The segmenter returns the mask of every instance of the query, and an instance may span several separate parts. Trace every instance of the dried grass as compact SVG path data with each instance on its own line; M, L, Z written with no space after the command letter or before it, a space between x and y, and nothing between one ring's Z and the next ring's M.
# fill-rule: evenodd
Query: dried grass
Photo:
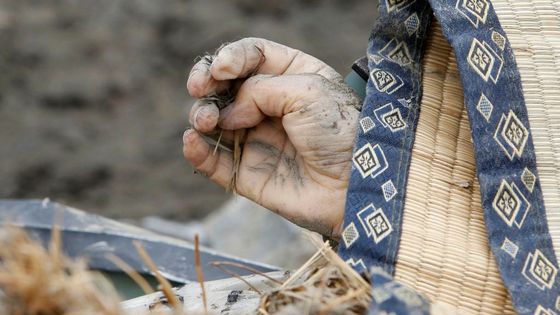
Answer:
M85 260L70 260L59 254L59 238L56 231L49 251L30 239L22 229L8 228L2 230L0 238L2 242L0 249L0 291L2 295L0 299L0 313L12 315L120 315L119 300L118 294L109 282L99 274L88 270Z
M299 269L279 288L263 295L258 313L264 315L273 315L312 314L322 315L341 314L366 314L369 305L371 288L370 284L350 267L334 252L325 244L312 258Z
M87 269L87 265L84 259L72 260L60 254L60 235L55 228L50 246L46 249L36 242L30 239L23 230L15 228L3 228L0 233L1 244L0 249L0 314L21 315L125 315L120 306L120 298L110 282L100 274ZM284 283L275 280L277 287L271 291L261 293L260 309L255 312L264 315L307 314L365 314L369 303L370 285L359 275L338 257L327 245L323 245L316 254ZM182 310L184 301L177 297L167 281L160 278L155 266L141 245L136 245L140 255L156 275L165 294L161 302L147 310L152 314L179 314L186 315ZM118 258L113 260L147 291L152 290L131 267ZM240 267L228 262L216 262L215 265ZM199 277L202 281L202 269L199 265ZM206 310L201 310L196 314L208 314Z

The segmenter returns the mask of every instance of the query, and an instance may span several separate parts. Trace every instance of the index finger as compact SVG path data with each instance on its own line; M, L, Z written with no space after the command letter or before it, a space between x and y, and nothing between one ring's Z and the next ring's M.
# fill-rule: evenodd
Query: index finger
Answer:
M201 98L213 94L217 94L227 90L230 86L230 81L218 81L211 77L210 67L214 58L213 56L208 55L202 57L199 61L195 63L189 74L186 87L190 95L196 98Z
M254 74L270 74L274 75L289 74L301 74L306 73L319 74L328 79L336 79L341 77L337 72L325 63L318 59L312 56L295 49L265 39L257 38L245 38L225 46L220 50L214 59L210 67L210 71L214 79L219 80L228 80L247 77Z
M341 76L332 68L320 60L300 51L268 40L257 38L246 38L227 45L220 49L216 56L209 59L201 59L192 69L187 84L187 89L191 95L198 98L212 94L218 94L230 88L231 80L248 77L257 74L270 74L274 75L289 74L318 74L330 80L342 80Z

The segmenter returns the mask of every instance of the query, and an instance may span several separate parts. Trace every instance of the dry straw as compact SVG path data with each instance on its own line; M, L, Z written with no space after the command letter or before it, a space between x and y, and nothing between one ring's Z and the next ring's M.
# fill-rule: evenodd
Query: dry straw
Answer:
M87 265L84 260L71 261L59 254L60 250L58 232L54 233L53 241L49 252L34 242L21 230L14 228L2 229L0 252L0 287L2 295L0 299L0 313L14 315L120 315L119 300L118 295L110 283L100 275L87 269Z
M50 247L46 249L28 237L23 230L16 228L2 228L0 254L0 314L14 315L127 315L120 307L120 298L110 283L101 275L88 269L85 260L71 260L61 254L60 235L58 228L54 230ZM365 314L369 301L370 286L366 281L344 262L326 244L284 283L271 279L277 286L271 291L261 293L260 307L254 314ZM183 304L188 302L179 300L171 286L160 274L148 253L138 242L135 246L139 254L157 278L164 294L159 304L151 306L150 314L171 314L186 315L183 310ZM122 269L148 293L153 292L148 283L125 262L116 256L111 256L110 260ZM245 268L242 265L226 262L214 262L224 268L229 266ZM203 279L200 259L196 259L199 279ZM211 314L205 307L194 314ZM255 272L261 276L270 279L267 275ZM195 256L200 256L197 245Z
M277 289L263 295L259 311L263 315L280 314L284 315L309 314L366 314L370 300L370 285L335 253L325 244L314 256L299 269L281 286Z

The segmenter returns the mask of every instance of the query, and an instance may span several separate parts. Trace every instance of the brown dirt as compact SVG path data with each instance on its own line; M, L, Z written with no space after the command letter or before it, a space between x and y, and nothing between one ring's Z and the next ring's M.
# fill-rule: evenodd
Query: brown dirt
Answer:
M220 43L248 36L264 37L290 45L317 56L346 74L350 62L365 53L370 26L376 15L375 0L313 0L267 1L251 0L129 1L123 0L43 1L1 0L0 8L0 198L48 198L117 218L136 218L151 214L178 219L201 217L222 203L227 196L223 190L212 185L191 170L183 161L181 151L181 136L187 125L187 111L193 100L186 95L184 87L186 74L196 56L207 51L213 51Z

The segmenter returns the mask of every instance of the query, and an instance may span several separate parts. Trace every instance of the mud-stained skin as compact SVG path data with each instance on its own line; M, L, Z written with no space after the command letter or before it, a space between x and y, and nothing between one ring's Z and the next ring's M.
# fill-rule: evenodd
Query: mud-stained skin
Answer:
M221 166L220 176L212 176L213 180L227 188L229 173L240 180L235 185L239 194L244 195L300 226L334 238L339 236L344 210L344 204L351 166L352 151L362 102L336 71L318 59L282 45L261 39L248 38L228 45L220 49L216 56L203 56L193 71L200 71L190 83L197 95L204 100L198 107L210 104L220 110L218 128L213 128L204 115L198 117L210 127L198 128L205 134L222 134L220 127L226 130L222 141L229 149L232 139L237 139L234 146L240 146L242 150L228 150L218 149L222 154L210 155L200 171L216 175L216 168ZM235 138L235 132L243 130L245 136ZM221 156L229 160L218 162L214 160ZM215 78L208 80L208 72ZM209 152L209 148L199 152Z
M245 143L245 147L258 152L265 156L263 160L255 165L251 166L248 166L248 170L255 172L260 172L268 174L273 177L275 183L282 185L286 185L289 181L296 189L304 185L304 180L298 163L294 157L289 155L270 144L262 141L254 140Z

